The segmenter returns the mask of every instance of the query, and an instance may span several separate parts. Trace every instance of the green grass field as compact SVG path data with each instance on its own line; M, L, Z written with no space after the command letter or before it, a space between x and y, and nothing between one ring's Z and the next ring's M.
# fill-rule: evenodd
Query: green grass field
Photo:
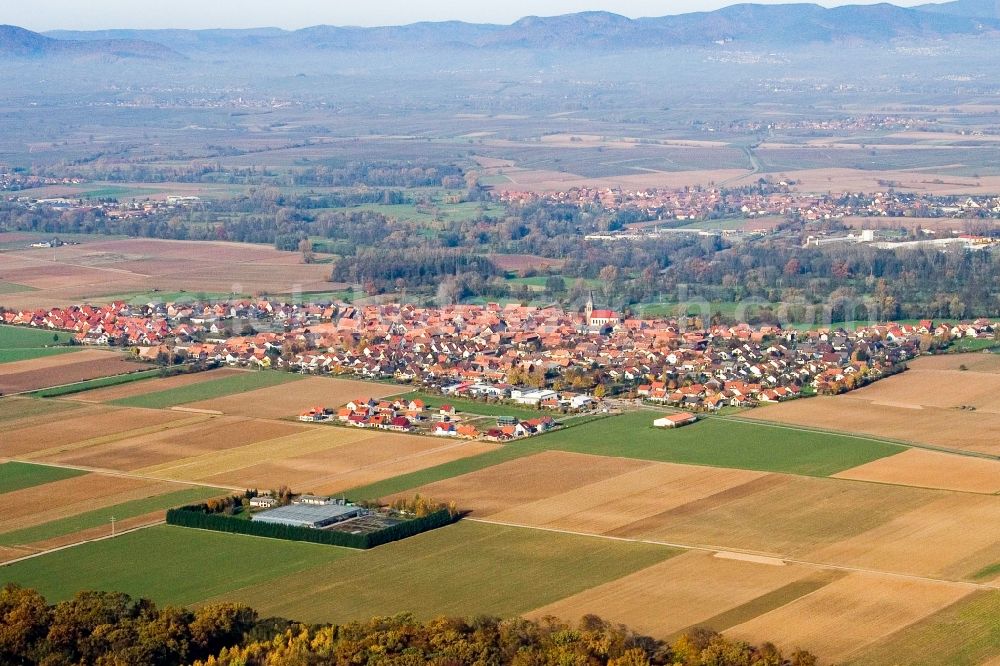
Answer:
M30 395L40 398L49 398L69 395L95 389L119 385L161 376L160 369L153 369L124 374L98 378L68 385L39 390Z
M512 416L524 419L536 418L544 415L559 416L550 411L544 410L537 410L520 406L482 402L474 400L444 396L416 391L400 396L401 398L409 400L420 399L424 401L426 405L438 408L442 405L447 404L451 405L459 412L483 416Z
M800 431L788 428L713 417L679 429L664 430L651 426L657 412L645 410L599 420L578 427L543 435L538 440L538 447L599 455L618 456L658 461L821 476L826 476L903 451L904 447L884 442L829 433Z
M12 294L29 292L34 291L38 290L32 287L15 283L0 281L0 295Z
M258 371L256 372L244 372L226 377L181 387L154 392L113 401L109 404L121 406L166 409L177 405L222 397L277 385L302 378L298 375L274 371Z
M31 349L48 346L65 344L72 339L72 335L62 331L56 332L20 326L0 325L0 349Z
M0 494L74 477L87 473L82 471L21 462L12 461L0 464Z
M59 346L65 344L71 339L70 335L64 332L55 332L24 327L2 325L0 329L0 364L4 363L28 360L41 357L78 351L81 347ZM4 292L0 289L0 294L9 292Z
M82 590L122 591L137 597L150 598L160 604L193 604L211 597L260 584L322 565L328 566L337 560L354 555L351 550L320 545L228 534L161 525L132 532L112 539L90 542L0 568L0 584L12 582L37 589L52 603L67 599Z
M104 525L110 526L111 517L122 520L227 494L227 490L202 487L196 487L131 501L87 512L73 516L10 532L0 534L0 545L7 546L27 544L62 536Z
M225 595L222 599L250 604L264 615L276 615L317 622L338 622L371 616L411 612L424 619L440 615L474 615L485 614L508 616L528 611L665 560L680 551L656 545L620 542L527 529L505 527L465 521L362 553L359 558L338 561Z
M847 662L852 666L893 666L904 663L910 666L935 666L941 664L952 666L971 666L988 663L993 664L1000 655L1000 590L975 592L952 605L889 636L864 650L857 656Z

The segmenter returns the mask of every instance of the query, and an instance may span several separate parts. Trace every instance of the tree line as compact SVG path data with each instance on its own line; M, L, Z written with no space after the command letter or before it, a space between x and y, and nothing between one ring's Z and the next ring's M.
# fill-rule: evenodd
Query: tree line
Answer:
M479 664L486 666L814 666L818 662L813 654L798 649L786 654L770 643L756 645L728 638L708 629L694 629L669 642L654 639L589 614L573 625L551 617L538 620L482 616L474 618L440 617L424 621L407 614L335 624L308 625L280 618L262 618L250 607L233 604L208 605L194 610L170 606L160 608L150 601L115 592L80 591L73 599L50 605L37 591L9 584L0 589L0 663L12 666L170 666L193 663L199 666L254 666L399 665L436 664L440 666Z

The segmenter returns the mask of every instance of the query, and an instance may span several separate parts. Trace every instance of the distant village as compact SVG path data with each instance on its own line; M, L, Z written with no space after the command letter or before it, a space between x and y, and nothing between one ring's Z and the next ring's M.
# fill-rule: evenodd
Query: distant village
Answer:
M1 313L2 323L73 332L75 343L131 348L140 358L165 364L184 361L208 367L222 365L412 383L452 396L513 403L566 413L587 408L590 400L612 395L633 397L695 411L714 411L727 406L744 407L790 399L808 393L841 393L899 371L903 364L935 344L954 339L995 339L997 323L982 319L966 323L922 321L915 324L888 323L847 330L784 330L778 326L718 325L692 330L673 319L632 319L616 311L595 308L591 300L581 313L554 307L491 304L436 307L390 304L355 306L344 303L292 304L261 298L219 302L82 305L44 310L8 311ZM364 402L334 416L352 424L385 411ZM415 405L393 406L389 426L396 416L410 417Z

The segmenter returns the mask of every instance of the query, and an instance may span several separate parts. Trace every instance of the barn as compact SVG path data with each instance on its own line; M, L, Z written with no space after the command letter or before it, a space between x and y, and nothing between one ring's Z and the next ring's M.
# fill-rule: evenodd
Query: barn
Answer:
M696 422L697 418L694 414L686 412L665 415L653 421L654 427L669 428L674 428Z

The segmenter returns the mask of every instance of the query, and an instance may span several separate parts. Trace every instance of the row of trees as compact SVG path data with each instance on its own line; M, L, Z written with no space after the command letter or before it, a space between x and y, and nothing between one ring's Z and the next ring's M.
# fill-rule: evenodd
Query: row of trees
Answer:
M426 515L385 527L377 531L365 533L351 533L325 529L318 529L235 518L223 513L212 512L205 503L168 510L166 517L167 524L208 530L338 546L359 549L367 549L406 538L453 523L460 517L446 508L440 509Z
M539 621L485 617L471 619L442 617L422 622L408 614L374 618L338 625L305 625L280 618L260 618L252 608L231 604L209 605L194 610L172 607L159 608L147 599L136 600L123 593L81 592L70 600L50 606L38 592L9 584L0 589L0 663L12 666L103 666L122 665L169 666L192 663L202 666L317 666L333 664L467 664L537 666L572 664L582 666L816 666L816 657L800 649L786 655L769 642L758 646L728 639L710 630L695 629L668 643L649 638L591 615L573 626L550 617Z

